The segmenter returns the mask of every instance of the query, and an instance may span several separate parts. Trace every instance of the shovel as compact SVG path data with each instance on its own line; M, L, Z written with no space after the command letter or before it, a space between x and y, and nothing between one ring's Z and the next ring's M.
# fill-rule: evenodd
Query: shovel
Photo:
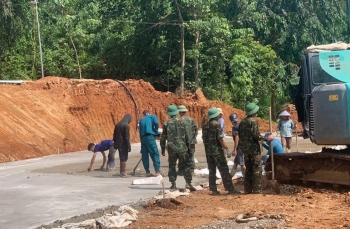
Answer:
M298 152L298 134L297 125L295 126L296 130L296 140L297 154Z
M270 181L271 186L276 193L278 194L280 193L280 189L279 184L277 180L275 180L275 176L274 161L273 143L273 141L271 141L270 146L271 157L272 173L272 180ZM269 120L270 134L272 134L272 120L271 107L269 107Z
M140 163L141 163L142 159L141 157L140 159L133 170L134 171L130 174L135 175L136 170Z

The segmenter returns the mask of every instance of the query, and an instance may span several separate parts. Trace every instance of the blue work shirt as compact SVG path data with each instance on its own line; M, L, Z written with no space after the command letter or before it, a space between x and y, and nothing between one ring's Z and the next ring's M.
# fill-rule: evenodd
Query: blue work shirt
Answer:
M282 120L284 119L280 120L277 127L277 131L281 131L280 132L281 137L292 137L293 135L293 129L295 129L295 126L292 120L288 119L289 120Z
M281 143L278 139L274 139L272 140L273 142L273 153L276 154L280 154L284 153L284 151ZM271 142L269 141L265 142L267 143L263 143L263 147L268 150L267 155L270 155L271 153L270 148Z
M99 143L95 145L94 149L94 153L101 152L109 150L110 147L113 146L113 140L104 140Z
M148 115L147 115L142 118L139 123L140 134L140 138L148 134L149 135L160 136L160 133L158 132L159 124L158 118L154 115L150 115L152 114Z

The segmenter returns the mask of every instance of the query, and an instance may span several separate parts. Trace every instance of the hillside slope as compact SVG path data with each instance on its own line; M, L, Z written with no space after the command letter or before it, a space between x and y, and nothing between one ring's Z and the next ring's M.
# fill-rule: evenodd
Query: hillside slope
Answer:
M193 93L181 98L171 93L165 93L157 91L148 82L131 80L120 83L113 80L76 80L57 77L46 77L34 82L26 82L21 85L0 85L0 105L1 109L0 130L0 162L11 161L73 151L85 150L88 143L112 138L114 126L126 113L130 113L133 118L131 125L131 137L135 143L139 140L136 131L136 120L141 116L143 109L147 109L159 117L161 124L168 119L165 112L167 106L172 103L177 105L184 104L189 110L189 115L199 123L203 114L212 106L222 107L226 124L226 131L230 131L231 127L229 123L228 115L233 112L238 113L239 117L243 118L244 112L221 102L207 100L199 89L194 95ZM136 100L137 110L132 98L122 84L126 85ZM262 131L268 131L267 123L260 121Z

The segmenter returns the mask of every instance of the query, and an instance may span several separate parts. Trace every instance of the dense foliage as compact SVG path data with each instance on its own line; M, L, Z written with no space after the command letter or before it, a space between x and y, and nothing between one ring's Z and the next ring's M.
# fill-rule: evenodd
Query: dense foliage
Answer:
M321 44L347 40L346 14L345 1L327 0L140 0L50 0L43 0L38 3L38 10L45 77L51 75L72 78L91 78L98 79L111 78L124 79L131 78L148 80L159 90L175 92L183 75L185 89L192 91L200 86L208 99L219 99L236 107L243 108L250 101L258 102L261 107L261 115L266 117L269 106L276 107L275 114L283 103L290 102L293 94L293 87L287 82L298 71L299 57L306 47L312 44ZM41 67L35 4L22 0L2 0L0 11L1 40L0 55L0 79L36 79L41 77Z

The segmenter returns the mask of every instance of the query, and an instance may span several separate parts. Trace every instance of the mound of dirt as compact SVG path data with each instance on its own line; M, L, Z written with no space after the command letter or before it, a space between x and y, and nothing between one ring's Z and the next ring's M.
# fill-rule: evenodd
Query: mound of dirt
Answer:
M95 142L112 138L115 124L128 112L132 115L131 131L133 142L139 141L136 130L137 122L143 110L147 109L158 117L162 124L168 119L165 112L169 104L183 105L187 106L190 116L200 123L202 115L212 106L220 107L223 111L226 124L225 130L230 133L231 129L228 117L230 113L236 112L241 120L245 115L242 110L236 109L222 102L207 100L201 91L197 90L194 94L188 94L183 97L179 97L169 92L165 93L156 91L150 83L140 80L131 80L120 82L112 80L80 80L55 77L46 77L34 82L26 82L21 85L0 85L0 104L1 108L0 131L0 162L4 162L37 157L54 154L85 150L89 142ZM268 124L260 119L261 132L268 131ZM127 86L132 95L125 88L123 84ZM135 99L136 105L131 98Z

